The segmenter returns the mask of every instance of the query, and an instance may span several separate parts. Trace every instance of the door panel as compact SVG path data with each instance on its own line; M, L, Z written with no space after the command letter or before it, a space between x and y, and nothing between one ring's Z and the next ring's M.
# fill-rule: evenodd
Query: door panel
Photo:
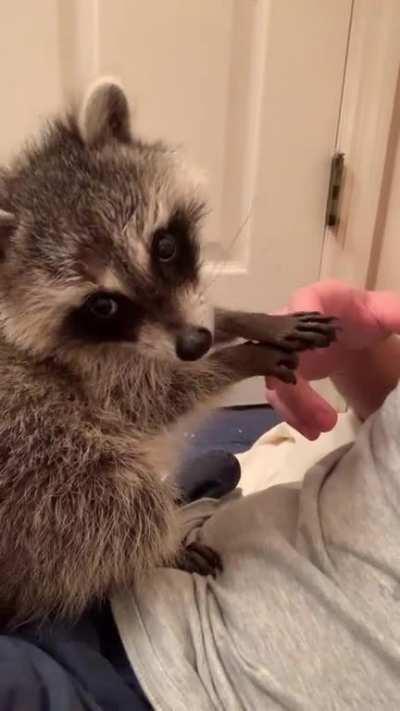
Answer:
M2 3L0 27L0 56L1 116L0 147L0 160L7 160L16 147L26 140L30 133L37 130L44 118L60 106L62 91L59 55L59 33L57 7L51 0L28 1L22 0L13 0L13 3Z
M228 0L168 0L164 3L157 0L117 0L112 3L98 0L98 62L100 71L121 76L137 106L137 130L153 137L162 136L174 142L182 143L196 163L205 168L209 177L212 212L206 233L210 261L218 262L222 273L213 286L213 294L225 303L261 308L274 308L283 302L292 289L318 276L321 254L325 205L330 161L336 135L351 9L350 0Z

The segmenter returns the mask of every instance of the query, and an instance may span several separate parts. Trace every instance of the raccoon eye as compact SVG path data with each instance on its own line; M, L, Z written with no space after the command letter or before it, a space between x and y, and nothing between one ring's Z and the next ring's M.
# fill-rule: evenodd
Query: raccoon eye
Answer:
M177 247L176 238L171 233L162 231L156 235L154 246L154 253L158 260L162 262L168 262L172 261L175 257L177 252Z
M118 310L118 304L116 300L112 297L108 295L104 294L97 294L92 296L87 304L89 309L94 316L99 319L109 319L113 317L117 314Z

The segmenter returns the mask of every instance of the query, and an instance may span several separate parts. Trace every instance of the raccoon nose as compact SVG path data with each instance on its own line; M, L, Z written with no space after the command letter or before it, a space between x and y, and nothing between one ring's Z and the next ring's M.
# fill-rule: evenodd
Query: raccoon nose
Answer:
M208 351L212 343L212 334L207 328L190 326L183 329L178 333L176 341L176 354L181 360L192 361L199 359Z

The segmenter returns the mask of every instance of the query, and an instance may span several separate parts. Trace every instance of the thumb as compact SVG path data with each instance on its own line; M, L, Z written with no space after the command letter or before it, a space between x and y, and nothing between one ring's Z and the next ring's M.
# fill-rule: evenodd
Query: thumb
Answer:
M274 389L267 389L267 399L287 423L295 428L309 440L316 440L322 432L331 431L337 422L337 414L334 408L325 401L303 378L299 377L296 386L288 385L274 381L273 385Z
M379 326L387 333L400 333L400 293L392 291L368 291L366 295L366 304Z

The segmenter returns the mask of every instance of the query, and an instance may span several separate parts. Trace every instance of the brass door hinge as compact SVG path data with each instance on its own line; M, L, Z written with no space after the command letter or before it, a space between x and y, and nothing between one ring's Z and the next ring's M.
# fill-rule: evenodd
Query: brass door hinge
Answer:
M328 196L325 223L327 227L333 228L338 226L340 220L339 205L344 173L344 154L338 152L332 157Z

